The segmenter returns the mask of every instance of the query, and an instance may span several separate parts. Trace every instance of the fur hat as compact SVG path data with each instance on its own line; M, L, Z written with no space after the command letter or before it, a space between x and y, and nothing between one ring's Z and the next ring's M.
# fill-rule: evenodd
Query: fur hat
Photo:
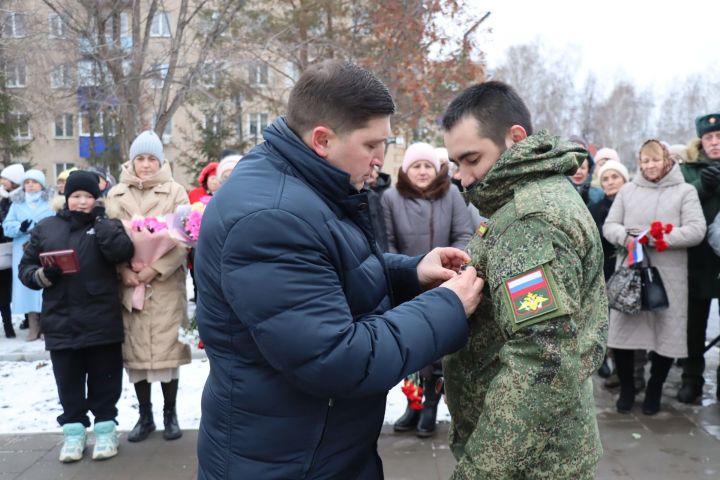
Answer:
M688 162L689 157L688 156L688 150L686 145L680 144L674 144L669 147L668 150L671 156L678 156L683 163Z
M99 187L98 178L96 174L86 171L75 171L69 175L65 186L64 193L66 200L74 191L84 191L92 195L96 200L101 194Z
M702 116L696 118L695 122L697 134L698 137L701 137L707 133L720 130L720 113L715 113Z
M240 155L230 155L223 158L218 165L216 172L218 179L222 179L223 174L227 171L232 171L239 161L241 160L242 156Z
M4 168L0 173L0 177L5 178L9 180L13 183L18 186L22 184L24 180L25 171L23 166L17 162L16 164L12 164Z
M137 156L142 154L151 155L157 158L162 166L164 162L163 144L155 132L150 129L139 134L132 143L129 152L129 158L132 162Z
M26 171L21 184L28 180L33 180L41 184L44 190L47 187L45 175L42 171L35 169L31 169Z
M608 159L599 170L598 178L602 179L602 175L609 170L613 170L619 173L625 180L625 182L629 182L629 172L627 168L623 164L616 160L612 159Z
M435 148L429 144L421 142L417 142L409 146L405 153L402 164L402 171L406 173L412 164L416 163L418 161L425 160L431 163L438 173L440 169L440 162Z

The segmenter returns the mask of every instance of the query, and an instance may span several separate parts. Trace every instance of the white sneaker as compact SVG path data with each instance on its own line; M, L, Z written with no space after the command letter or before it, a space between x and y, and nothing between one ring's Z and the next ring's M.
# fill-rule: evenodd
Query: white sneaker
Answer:
M78 461L82 459L86 441L86 433L84 425L81 423L72 423L63 425L64 441L58 460L65 463Z
M93 449L92 458L94 460L100 460L113 457L118 454L119 438L116 430L116 426L114 421L111 420L102 422L96 423L94 427L95 437L95 444Z

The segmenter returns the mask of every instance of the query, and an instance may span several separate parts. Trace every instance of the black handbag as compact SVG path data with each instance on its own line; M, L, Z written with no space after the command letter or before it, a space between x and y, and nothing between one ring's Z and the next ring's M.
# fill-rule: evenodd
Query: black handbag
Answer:
M669 302L663 281L656 267L651 265L649 256L646 252L647 266L643 265L640 269L641 285L641 309L644 311L653 311L667 309L669 306Z
M609 304L610 308L629 315L634 315L640 312L642 307L642 297L641 299L642 282L640 269L636 266L626 266L626 256L617 269L608 280L606 286Z

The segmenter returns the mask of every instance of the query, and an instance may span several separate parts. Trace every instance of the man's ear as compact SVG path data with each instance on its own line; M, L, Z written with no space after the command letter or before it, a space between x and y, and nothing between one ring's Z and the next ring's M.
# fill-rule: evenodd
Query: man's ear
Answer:
M306 142L311 149L319 156L323 158L327 158L331 142L336 135L332 129L324 126L317 126L306 135Z
M513 125L507 132L505 140L506 147L509 148L515 144L523 140L528 136L526 131L523 126L517 125Z

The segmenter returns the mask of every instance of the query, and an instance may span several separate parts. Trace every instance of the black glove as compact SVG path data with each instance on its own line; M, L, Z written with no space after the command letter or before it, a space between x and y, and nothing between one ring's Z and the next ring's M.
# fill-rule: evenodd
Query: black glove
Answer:
M63 272L61 268L57 266L50 266L48 267L43 267L43 273L46 278L53 284L55 284L59 281L63 274Z
M106 218L106 212L105 207L101 206L96 206L92 211L92 213L96 222L103 218Z
M25 219L27 220L22 221L19 228L20 232L25 233L26 233L33 222L33 221L29 219Z
M720 185L720 165L712 165L702 170L700 176L701 182L704 188L708 190L713 191Z

